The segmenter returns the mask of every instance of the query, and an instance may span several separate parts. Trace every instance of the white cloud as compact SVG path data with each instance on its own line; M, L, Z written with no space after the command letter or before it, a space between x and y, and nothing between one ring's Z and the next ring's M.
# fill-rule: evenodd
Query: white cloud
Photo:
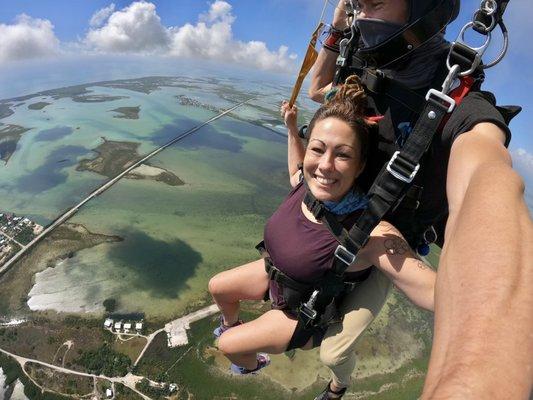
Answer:
M102 8L94 13L92 17L91 18L89 23L92 28L95 28L101 26L114 11L115 9L115 4L111 3L109 6Z
M522 169L528 172L533 176L533 155L522 148L518 148L517 150L511 152L512 157L515 164L517 168Z
M209 11L205 14L201 14L199 18L200 22L214 23L212 22L222 21L226 22L230 24L236 19L231 13L232 6L228 3L222 0L217 0L211 4Z
M155 10L155 5L151 3L142 1L134 3L120 11L117 11L110 15L106 24L102 27L98 29L91 29L88 33L85 40L86 44L91 48L102 52L137 53L141 52L152 53L167 48L169 41L168 31L161 23L161 21Z
M0 42L0 62L6 62L34 58L38 58L55 55L59 52L59 42L54 33L54 27L50 21L41 19L32 18L24 14L20 14L16 19L13 25L0 24L0 36L2 39Z
M290 71L294 69L295 54L289 54L287 46L281 46L275 51L269 50L265 42L257 41L242 42L233 37L232 26L236 18L232 13L232 7L227 1L217 0L210 4L208 12L199 15L198 22L194 24L188 23L180 27L164 27L157 13L155 5L146 1L135 2L122 10L113 12L105 25L97 29L90 29L84 41L88 48L97 52L118 53L157 54L178 57L213 59L218 61L233 62L246 66L267 70L280 71Z
M231 14L232 6L223 0L218 0L211 4L209 11L205 14L200 15L197 25L187 24L178 28L170 28L172 40L169 53L174 56L187 57L198 57L236 63L265 70L282 71L289 71L294 69L295 54L288 54L287 46L280 46L277 51L270 51L265 42L257 41L244 42L234 39L232 31L232 24L236 18Z
M233 63L262 70L285 72L293 72L296 68L295 60L297 55L289 53L288 47L283 45L276 49L269 49L266 43L261 41L241 41L234 37L232 28L236 18L233 14L231 4L223 0L215 0L209 4L209 9L199 15L196 23L188 23L182 26L168 27L163 25L153 3L141 0L117 11L114 3L98 10L93 14L89 22L90 26L84 38L74 42L60 42L55 35L52 23L47 20L32 18L26 15L19 16L13 25L0 24L0 63L16 60L64 54L76 55L80 53L153 55L214 60L220 62Z

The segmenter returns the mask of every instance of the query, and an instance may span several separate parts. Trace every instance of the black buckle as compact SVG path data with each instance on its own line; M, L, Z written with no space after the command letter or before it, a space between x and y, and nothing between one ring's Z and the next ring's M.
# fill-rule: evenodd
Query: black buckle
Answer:
M279 270L275 267L273 265L271 261L269 260L265 261L268 263L268 276L270 280L277 282L277 280L276 279L279 273Z
M392 175L396 178L402 181L407 183L411 183L416 175L420 167L420 164L413 165L410 161L406 160L402 155L400 151L396 151L392 157L387 165L386 170Z
M319 290L314 290L309 299L306 303L302 303L299 309L299 317L302 321L306 327L314 322L318 314L314 307L315 302L319 292Z

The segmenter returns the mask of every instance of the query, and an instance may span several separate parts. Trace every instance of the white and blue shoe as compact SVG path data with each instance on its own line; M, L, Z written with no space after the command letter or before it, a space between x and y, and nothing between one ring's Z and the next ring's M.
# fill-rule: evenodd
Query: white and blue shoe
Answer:
M236 326L240 325L244 323L244 321L240 320L239 320L234 324L230 326L225 325L222 316L220 316L220 325L213 332L213 334L215 338L219 338L224 332Z
M254 370L249 370L245 368L232 363L230 367L231 372L237 375L257 374L260 370L268 366L271 361L269 356L265 353L257 353L257 366Z

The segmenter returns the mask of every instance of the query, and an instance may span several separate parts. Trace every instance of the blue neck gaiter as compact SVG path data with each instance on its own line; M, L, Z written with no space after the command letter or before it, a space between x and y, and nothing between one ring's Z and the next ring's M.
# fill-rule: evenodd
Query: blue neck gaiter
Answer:
M368 197L364 194L355 189L349 191L340 202L326 201L323 202L327 210L334 214L339 215L343 215L351 213L357 210L366 208L368 204Z

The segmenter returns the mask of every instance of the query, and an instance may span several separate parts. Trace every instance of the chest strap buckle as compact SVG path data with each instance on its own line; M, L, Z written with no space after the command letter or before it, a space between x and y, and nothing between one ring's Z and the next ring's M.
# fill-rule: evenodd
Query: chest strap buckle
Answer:
M355 261L356 257L356 255L355 255L346 249L347 248L341 245L338 245L334 253L334 256L349 266Z
M392 157L387 165L386 170L392 175L396 178L402 181L407 183L411 183L416 175L420 167L420 164L413 165L408 161L401 157L400 151L396 151Z
M314 307L317 297L319 293L319 290L314 290L310 297L308 301L300 306L299 313L299 318L301 318L302 322L307 326L315 320L318 314Z

